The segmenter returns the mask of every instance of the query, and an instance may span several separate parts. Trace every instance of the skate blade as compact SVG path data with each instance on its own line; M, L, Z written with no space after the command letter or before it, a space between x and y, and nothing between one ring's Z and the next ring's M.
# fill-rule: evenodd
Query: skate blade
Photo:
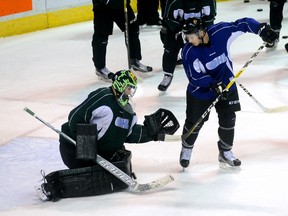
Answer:
M160 91L159 89L159 96L162 96L166 94L166 91Z
M35 189L38 196L42 201L47 201L48 199L48 198L43 192L41 188L41 186L34 186L34 190Z
M133 69L133 72L138 75L138 77L144 78L152 76L153 73L151 72L144 72L137 70Z
M108 83L112 83L112 81L113 80L104 78L101 76L97 75L98 80L101 81Z
M241 167L239 166L230 166L229 164L221 162L219 162L219 168L220 168L224 170L231 171L240 171L241 169Z

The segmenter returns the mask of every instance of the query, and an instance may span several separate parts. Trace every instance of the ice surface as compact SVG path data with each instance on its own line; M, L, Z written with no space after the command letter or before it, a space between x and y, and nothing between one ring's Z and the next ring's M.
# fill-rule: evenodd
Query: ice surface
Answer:
M140 183L146 183L168 174L174 175L175 181L158 192L139 195L128 191L100 196L80 198L63 199L56 203L40 201L33 188L41 181L40 169L47 173L66 168L62 163L58 149L58 135L22 110L26 106L58 129L65 120L70 110L79 103L93 90L109 84L97 80L91 58L92 21L0 39L0 120L1 124L0 149L0 216L18 216L99 215L175 215L220 216L243 215L248 216L287 215L288 174L288 135L287 131L288 112L265 114L250 97L239 88L242 110L237 115L234 154L242 160L242 167L240 172L230 172L219 169L217 158L217 116L213 109L209 120L204 126L195 145L190 166L184 172L178 162L181 145L180 141L170 142L154 142L138 145L126 145L133 153L133 167ZM163 77L161 62L163 49L159 36L159 28L142 28L140 34L142 46L143 63L153 66L154 70L151 76L144 77L133 100L140 123L144 120L144 115L151 113L162 107L169 109L176 115L182 127L185 117L185 92L187 81L182 67L176 67L174 79L166 94L160 96L157 87ZM262 51L241 76L239 80L263 105L269 108L288 105L288 55L284 48L288 40L281 39L277 49L272 52ZM218 3L217 21L229 21L246 16L255 18L262 22L268 21L269 13L269 2L256 0L245 4L241 0ZM260 37L252 34L247 34L238 38L232 46L232 54L236 74L262 43ZM107 56L107 67L111 70L115 71L128 67L123 33L115 26L114 34L110 37ZM284 9L284 17L281 35L288 35L287 3ZM263 12L257 12L257 8L262 8ZM181 127L176 134L181 133Z

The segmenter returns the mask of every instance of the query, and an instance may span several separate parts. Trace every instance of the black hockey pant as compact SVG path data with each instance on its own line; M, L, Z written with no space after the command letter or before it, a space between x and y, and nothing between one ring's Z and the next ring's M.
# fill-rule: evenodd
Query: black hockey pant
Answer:
M270 12L269 16L270 22L271 27L275 30L279 30L280 31L282 26L283 14L283 10L285 1L283 0L282 2L280 1L275 1L271 0L270 3Z
M235 112L240 110L239 99L237 89L229 95L228 99L223 101L221 100L215 105L216 111L218 114L218 121L219 125L218 130L219 141L217 142L219 151L228 151L232 149L234 138L234 129L236 118ZM203 113L207 110L208 107L212 104L213 100L200 100L194 97L187 92L186 95L186 101L187 105L186 110L186 117L184 126L182 134L186 134L195 124ZM209 112L205 118L201 121L191 134L186 140L182 140L182 146L188 148L193 148L196 140L198 136L199 132L203 125L209 118Z
M180 50L183 46L184 45L182 37L179 35L176 39L176 33L167 28L167 30L164 34L163 32L161 33L160 31L160 36L162 41L164 44L164 52L162 58L162 65L163 71L169 73L173 74L176 66L178 55Z

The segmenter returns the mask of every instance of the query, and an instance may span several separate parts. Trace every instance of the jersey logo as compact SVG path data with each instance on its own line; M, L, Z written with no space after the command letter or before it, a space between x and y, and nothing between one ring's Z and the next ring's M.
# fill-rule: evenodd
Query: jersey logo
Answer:
M221 54L220 56L216 57L212 60L210 62L206 63L206 66L208 70L212 70L216 68L220 65L226 62L227 61L227 57L226 57L225 53Z
M115 121L115 125L118 127L125 129L128 129L129 127L129 121L130 120L126 119L120 117L117 117Z

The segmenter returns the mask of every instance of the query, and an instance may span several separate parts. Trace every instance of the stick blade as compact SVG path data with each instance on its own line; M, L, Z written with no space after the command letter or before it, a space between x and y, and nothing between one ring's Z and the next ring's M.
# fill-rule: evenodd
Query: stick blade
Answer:
M265 112L270 113L285 112L287 112L288 110L288 106L282 106L278 107L272 108L267 108L265 111Z
M170 183L170 182L174 181L174 179L170 174L159 179L149 183L143 184L137 184L133 187L131 187L132 190L136 192L150 192L155 191Z
M168 142L176 142L181 141L181 135L167 135L166 133L165 138L164 140Z

